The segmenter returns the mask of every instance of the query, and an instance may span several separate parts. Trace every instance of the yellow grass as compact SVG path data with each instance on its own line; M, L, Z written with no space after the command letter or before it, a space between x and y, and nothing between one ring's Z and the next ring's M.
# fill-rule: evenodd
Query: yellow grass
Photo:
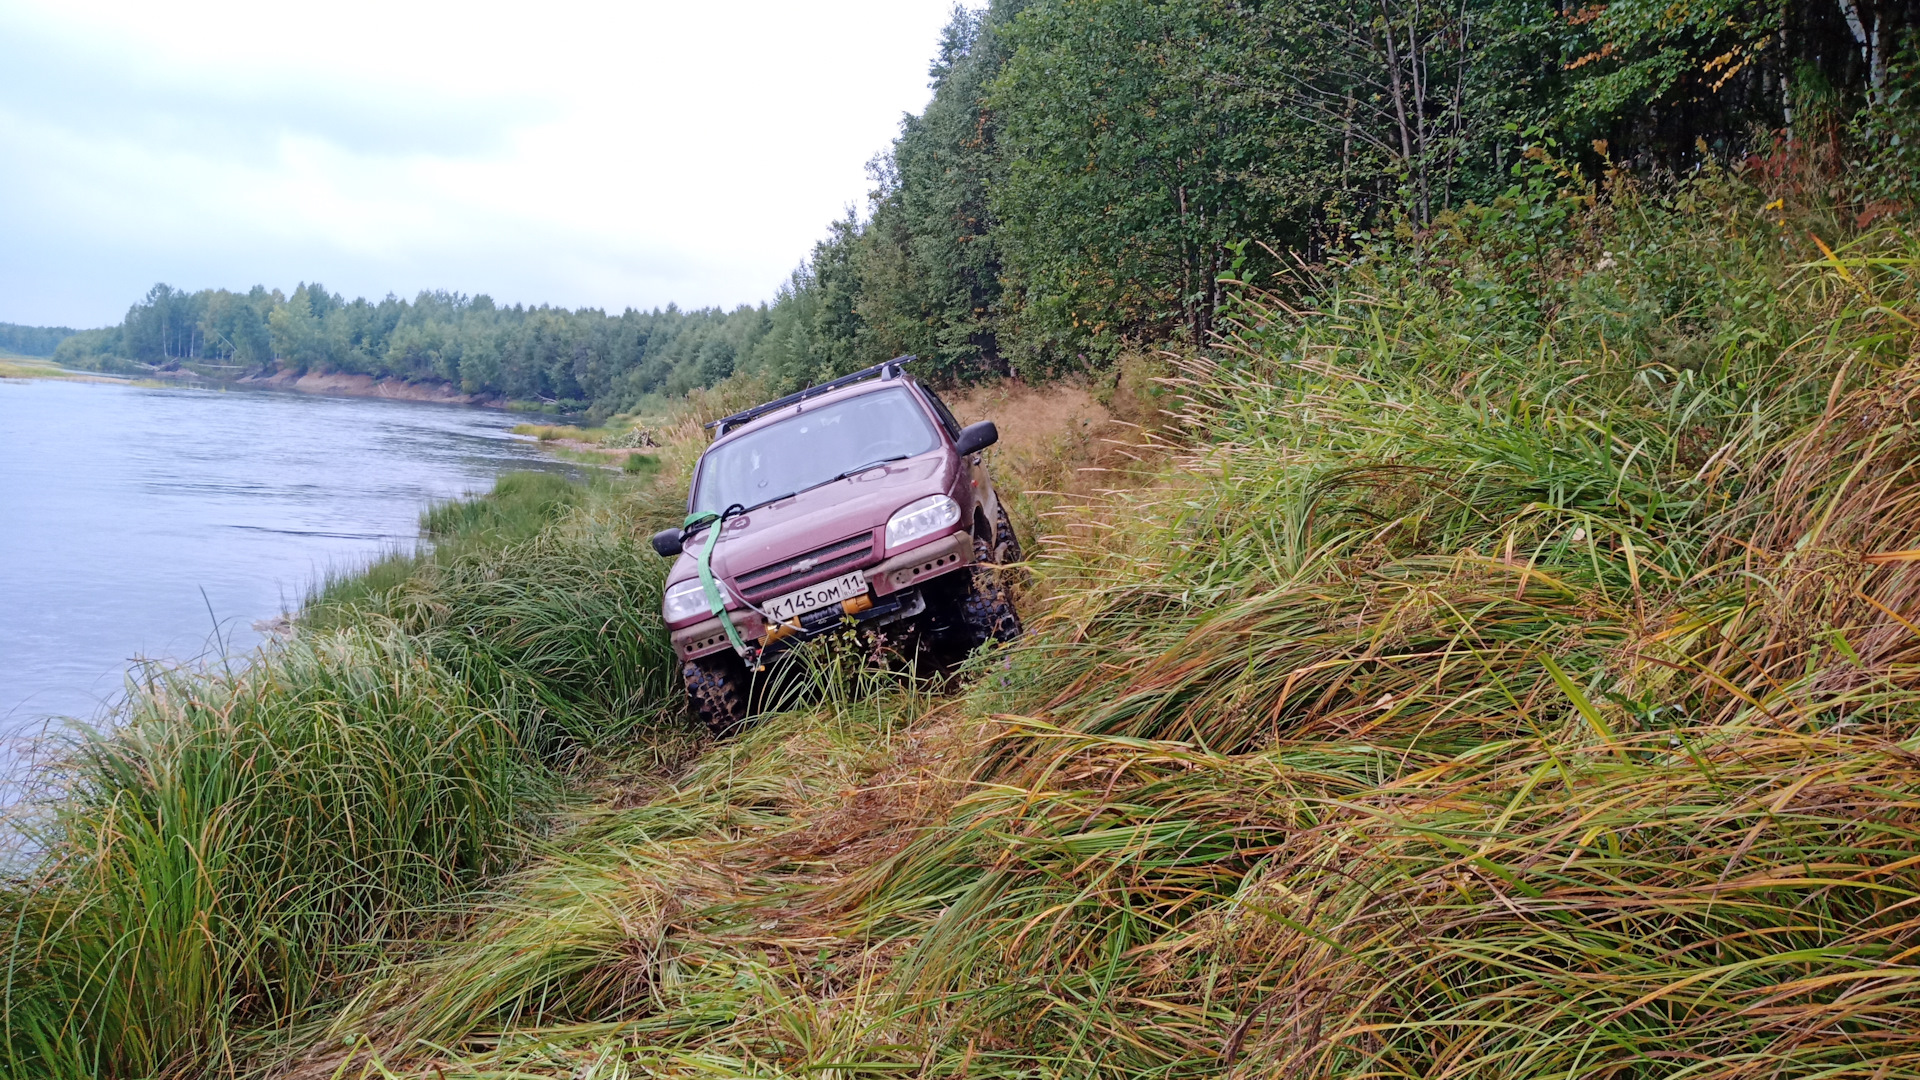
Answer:
M35 378L84 379L89 380L97 378L61 369L45 358L0 353L0 378L26 379Z

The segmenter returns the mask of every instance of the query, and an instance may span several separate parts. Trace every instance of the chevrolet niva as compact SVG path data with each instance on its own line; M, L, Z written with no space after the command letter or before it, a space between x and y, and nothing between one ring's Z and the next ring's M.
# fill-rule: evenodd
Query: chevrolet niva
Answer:
M999 437L992 421L961 427L938 396L902 371L914 357L902 357L713 422L715 437L695 467L685 526L655 534L651 545L664 557L679 557L666 579L662 609L694 712L717 734L735 730L747 716L752 675L797 642L838 629L893 627L887 633L933 655L959 656L988 641L1011 641L1022 633L1019 618L997 566L1020 561L1018 542L980 454Z

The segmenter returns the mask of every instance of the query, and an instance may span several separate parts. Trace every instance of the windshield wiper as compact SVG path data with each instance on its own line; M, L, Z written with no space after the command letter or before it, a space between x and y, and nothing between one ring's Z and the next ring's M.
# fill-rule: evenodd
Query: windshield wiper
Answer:
M822 483L830 483L851 477L888 463L905 459L911 455L902 453L872 461L859 467L842 472Z
M810 491L818 488L892 462L906 459L912 455L903 453L875 460L856 468L842 472L830 478L797 490L756 504L747 510L757 509L805 491Z
M789 492L756 503L750 506L741 507L738 503L728 507L722 514L723 520L743 515L755 510L791 497L798 492ZM695 527L691 532L685 532L685 540L690 540L693 536L705 531L711 523L705 523Z

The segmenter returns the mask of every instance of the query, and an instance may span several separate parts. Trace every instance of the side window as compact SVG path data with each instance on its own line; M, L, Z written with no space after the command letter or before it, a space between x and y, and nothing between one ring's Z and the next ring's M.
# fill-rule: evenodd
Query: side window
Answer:
M933 408L950 438L957 438L960 431L960 426L946 404L930 389L921 385L919 388Z

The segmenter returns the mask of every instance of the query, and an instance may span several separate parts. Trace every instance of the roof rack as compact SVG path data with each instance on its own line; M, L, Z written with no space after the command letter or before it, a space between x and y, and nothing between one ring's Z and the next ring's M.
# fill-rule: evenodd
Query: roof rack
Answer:
M919 359L913 355L904 355L824 383L706 424L706 428L715 430L715 438L722 436L731 428L738 427L770 412L802 402L811 397L876 377L887 380L898 377L905 365Z

